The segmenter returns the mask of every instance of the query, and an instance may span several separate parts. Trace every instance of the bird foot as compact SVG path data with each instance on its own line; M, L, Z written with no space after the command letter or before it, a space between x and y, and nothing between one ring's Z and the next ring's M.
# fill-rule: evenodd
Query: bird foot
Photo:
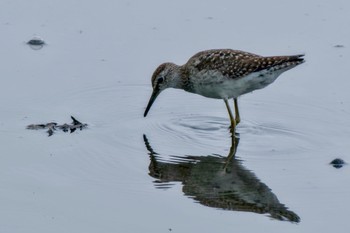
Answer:
M233 127L232 125L228 127L229 131L233 134L235 134L235 127Z
M237 126L241 121L240 118L236 118L235 121Z

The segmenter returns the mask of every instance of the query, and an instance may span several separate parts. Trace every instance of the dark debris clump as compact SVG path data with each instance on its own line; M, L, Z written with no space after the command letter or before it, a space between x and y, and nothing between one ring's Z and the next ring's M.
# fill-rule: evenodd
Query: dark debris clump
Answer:
M59 126L56 122L52 122L44 124L32 124L27 126L27 129L35 130L42 129L47 129L48 136L52 136L56 130L61 130L64 132L68 132L73 133L76 129L80 129L81 130L87 127L88 125L77 120L72 116L71 115L71 119L74 121L70 124L67 124L67 123L60 125Z

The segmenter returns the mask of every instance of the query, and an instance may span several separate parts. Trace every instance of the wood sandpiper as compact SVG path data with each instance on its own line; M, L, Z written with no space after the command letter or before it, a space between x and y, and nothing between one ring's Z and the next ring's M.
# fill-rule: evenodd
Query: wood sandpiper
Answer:
M144 113L145 118L155 100L160 93L167 88L175 88L183 90L210 98L223 99L229 114L231 125L231 130L234 134L236 125L240 122L240 118L237 99L241 95L263 88L275 81L278 76L284 72L304 62L303 55L281 56L274 56L266 57L238 50L224 49L217 49L203 51L196 54L189 59L186 64L179 66L173 63L163 63L154 72L151 80L152 82L153 91ZM232 97L234 101L235 117L233 115L228 102Z

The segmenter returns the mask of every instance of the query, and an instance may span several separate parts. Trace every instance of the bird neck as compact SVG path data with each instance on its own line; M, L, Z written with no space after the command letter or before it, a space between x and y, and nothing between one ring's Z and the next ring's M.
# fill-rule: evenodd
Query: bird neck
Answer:
M169 81L169 87L178 89L182 89L182 84L181 71L181 67L175 64L171 64L171 67L169 73L166 75L168 76L167 78Z

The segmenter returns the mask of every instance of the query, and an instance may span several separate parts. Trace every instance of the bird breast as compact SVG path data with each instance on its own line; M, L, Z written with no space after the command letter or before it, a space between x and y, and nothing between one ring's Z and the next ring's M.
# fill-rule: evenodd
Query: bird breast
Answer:
M265 71L255 72L243 77L234 79L227 77L223 75L217 71L213 71L199 72L194 76L190 76L191 89L187 91L194 93L210 98L223 99L237 98L239 96L253 91L259 89L263 88L272 83L283 71L279 72L269 72Z

